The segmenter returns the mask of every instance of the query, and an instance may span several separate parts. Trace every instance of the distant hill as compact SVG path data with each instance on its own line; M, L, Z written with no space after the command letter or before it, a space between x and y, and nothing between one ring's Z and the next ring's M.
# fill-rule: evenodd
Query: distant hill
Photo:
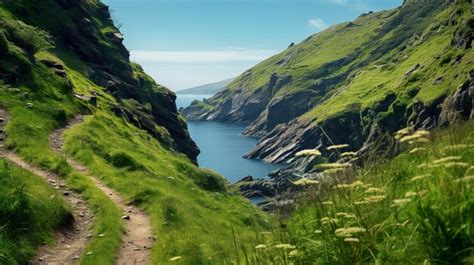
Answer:
M207 84L195 87L182 90L175 92L178 94L185 94L206 95L213 95L223 90L227 87L227 85L231 83L235 78L232 78L224 80L218 82Z

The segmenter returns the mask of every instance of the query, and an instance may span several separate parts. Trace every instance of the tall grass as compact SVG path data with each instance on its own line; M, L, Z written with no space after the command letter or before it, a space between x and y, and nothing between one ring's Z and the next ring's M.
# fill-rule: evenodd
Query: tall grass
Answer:
M67 225L66 220L70 219L71 214L70 210L60 196L56 196L56 191L40 178L1 159L0 160L0 264L25 264L30 256L34 254L37 247L45 242L51 243L54 230Z
M260 264L356 264L360 263L393 264L472 264L474 260L474 149L474 122L469 122L452 128L438 131L432 137L428 132L404 130L397 137L405 151L392 160L343 171L327 171L321 182L308 188L300 200L292 217L286 221L288 227L272 232L267 238L261 237L251 252L252 259Z

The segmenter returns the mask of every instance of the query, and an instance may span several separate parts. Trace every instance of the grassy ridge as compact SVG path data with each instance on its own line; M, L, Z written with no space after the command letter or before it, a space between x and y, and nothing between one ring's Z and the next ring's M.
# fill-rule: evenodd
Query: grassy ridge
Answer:
M471 264L474 260L474 215L474 177L474 122L469 122L448 129L438 130L431 136L424 131L410 133L400 138L402 147L406 150L392 160L368 165L364 168L329 175L325 180L313 187L309 186L297 205L297 210L287 222L288 228L261 239L251 256L262 264L355 264L362 263L373 264Z

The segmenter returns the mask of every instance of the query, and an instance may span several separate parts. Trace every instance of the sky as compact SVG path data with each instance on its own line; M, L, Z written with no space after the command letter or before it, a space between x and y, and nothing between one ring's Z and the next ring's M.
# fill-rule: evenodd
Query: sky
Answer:
M149 74L159 83L175 91L235 77L259 62L285 49L292 42L298 43L307 37L337 23L353 20L362 13L393 8L401 5L402 0L102 0L112 9L112 17L125 37L125 44L131 52L131 60L142 64L145 70Z

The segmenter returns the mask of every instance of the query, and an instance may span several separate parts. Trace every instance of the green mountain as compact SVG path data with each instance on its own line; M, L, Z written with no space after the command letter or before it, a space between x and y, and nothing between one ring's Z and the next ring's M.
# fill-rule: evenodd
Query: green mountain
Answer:
M123 45L123 36L113 24L108 7L98 0L9 0L0 2L0 161L0 264L26 264L38 250L45 254L32 262L41 263L58 257L43 249L68 246L63 252L69 255L64 264L116 264L144 252L151 264L163 264L174 258L185 264L203 264L210 260L219 265L236 258L234 238L250 239L249 228L258 225L267 226L261 213L246 200L228 191L226 181L214 172L197 168L195 160L199 151L189 136L184 118L177 112L174 93L156 83L144 73L140 66L129 61L129 53ZM136 228L152 232L142 235L136 231L125 231L136 220L138 208L143 212L142 218L149 221ZM74 244L54 242L54 230L66 232L65 242L75 239L75 230L85 234ZM127 238L136 235L154 243L150 246L127 242ZM93 217L82 223L86 212L78 209L78 205L86 205ZM81 225L90 226L90 230L84 230ZM130 255L122 255L123 251L129 251Z
M320 148L335 144L350 144L352 151L373 149L388 134L410 125L420 128L430 128L448 124L455 120L472 116L472 96L473 69L472 34L474 23L471 1L420 0L416 1L405 1L401 7L391 10L364 14L353 21L336 25L309 38L248 70L236 79L224 90L204 102L195 102L182 113L189 119L235 122L248 124L245 135L261 137L260 143L245 156L249 158L261 159L267 162L279 162L290 161L298 151L305 149Z
M229 83L230 84L234 79L235 78L232 78L224 80L218 82L207 84L191 88L177 91L176 93L178 94L182 94L203 95L213 95L225 89Z

